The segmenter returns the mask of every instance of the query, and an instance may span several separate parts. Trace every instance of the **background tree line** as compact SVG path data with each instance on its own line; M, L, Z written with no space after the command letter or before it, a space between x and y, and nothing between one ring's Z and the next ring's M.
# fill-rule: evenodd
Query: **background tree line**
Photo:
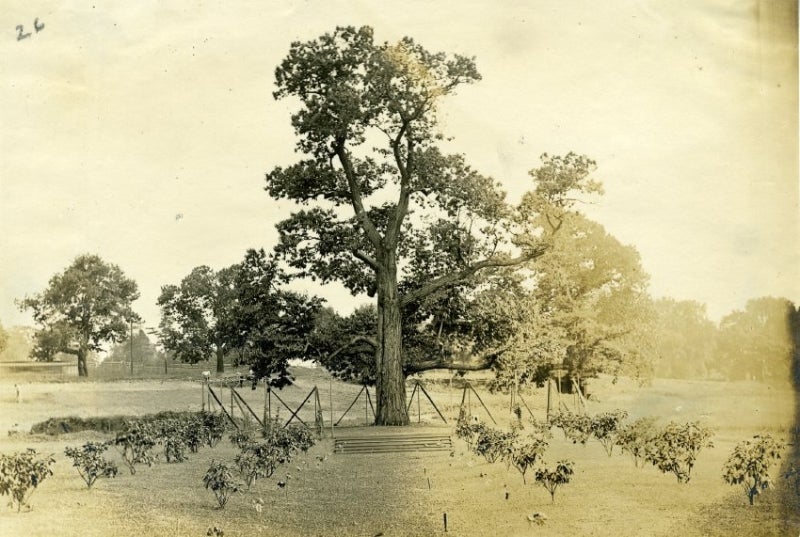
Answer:
M691 301L652 300L638 253L579 211L580 203L602 195L602 185L593 176L597 163L582 154L544 155L529 173L529 189L517 203L508 202L499 182L472 169L464 155L450 153L436 116L440 102L461 87L481 80L474 58L429 51L407 36L396 43L376 43L371 27L340 27L313 40L293 43L275 73L275 98L292 100L298 162L275 166L266 175L265 191L274 199L295 202L294 212L277 224L279 239L271 252L248 250L241 262L218 270L198 265L179 282L163 285L158 301L161 311L159 343L181 361L196 362L213 358L222 373L226 356L249 367L278 387L292 381L287 362L293 358L315 359L343 379L376 384L377 424L406 424L405 377L431 369L494 370L498 387L540 382L556 367L577 381L600 373L689 378L752 378L769 381L788 377L798 313L790 301L766 297L750 301L743 311L732 312L717 326L708 320L704 307ZM131 307L139 295L136 283L96 255L82 255L63 272L54 275L45 291L19 301L20 308L31 310L38 325L32 353L38 360L52 360L59 352L77 355L80 375L86 375L86 356L129 338L128 327L140 318ZM371 296L373 304L343 316L316 297L292 291L286 286L294 277L340 283L354 295Z

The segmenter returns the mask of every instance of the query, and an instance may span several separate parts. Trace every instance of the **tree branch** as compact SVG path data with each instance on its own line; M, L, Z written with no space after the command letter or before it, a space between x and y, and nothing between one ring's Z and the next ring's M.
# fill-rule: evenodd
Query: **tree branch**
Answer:
M343 142L337 142L335 146L335 152L339 159L345 173L350 191L350 197L355 214L361 225L368 239L378 251L382 245L382 239L376 227L367 214L363 204L363 199L354 168L346 151Z
M374 348L378 348L378 343L376 339L368 336L354 336L351 340L347 342L328 355L327 359L329 360L335 357L342 352L358 343L366 343Z
M456 360L451 356L444 356L439 358L410 363L404 366L404 371L407 375L435 369L459 370L464 371L478 371L490 369L503 353L511 347L507 346L502 348L489 351L476 355L466 352L459 353Z
M508 258L504 257L500 258L494 257L485 259L463 269L458 271L449 273L439 277L418 288L408 292L400 298L400 303L402 307L417 301L435 292L440 289L454 285L466 280L474 275L481 270L489 268L496 268L514 266L538 258L546 252L546 247L540 247L520 256L513 258Z
M355 249L351 250L351 254L356 258L363 262L376 272L379 268L377 262L371 257L365 253Z
M398 198L398 202L394 214L390 216L386 239L388 248L393 249L397 243L398 238L403 220L408 210L409 199L411 194L409 169L411 164L411 155L413 151L413 142L410 137L407 137L407 150L406 161L404 164L400 150L400 143L407 130L409 123L404 120L398 134L391 144L395 161L400 173L400 192Z

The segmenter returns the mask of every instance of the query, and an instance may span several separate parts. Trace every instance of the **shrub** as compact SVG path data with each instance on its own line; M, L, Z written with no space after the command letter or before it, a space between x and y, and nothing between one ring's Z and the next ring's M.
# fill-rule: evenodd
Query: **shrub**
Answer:
M536 470L535 475L535 481L543 486L551 494L551 502L554 502L554 496L557 489L561 484L569 484L571 477L574 473L573 467L574 463L568 460L562 460L557 462L555 468L548 468L545 466Z
M531 417L529 420L532 430L532 434L536 437L542 439L547 440L552 439L551 424L546 421L540 421L535 418Z
M756 435L752 440L746 440L736 445L732 453L723 466L723 478L729 485L741 485L749 500L750 506L754 504L755 496L770 487L772 482L769 476L770 466L780 458L784 447L782 443L776 441L769 435L760 436Z
M38 458L35 449L29 448L25 452L8 455L0 455L0 495L10 495L10 506L19 512L22 506L28 505L30 497L41 482L54 473L50 467L55 463L53 456Z
M244 430L238 430L229 434L229 439L231 443L240 449L245 449L249 445L255 442L251 432Z
M630 453L633 457L635 466L640 468L640 463L645 459L649 449L652 449L651 445L657 433L655 425L655 418L648 417L638 419L632 423L626 424L620 427L617 432L614 441L621 449L624 452Z
M208 447L212 448L216 446L222 438L226 430L226 421L224 415L207 412L201 412L199 415L200 422L202 427L202 438L204 442Z
M168 463L175 463L184 462L187 458L185 453L187 448L187 426L185 420L172 418L168 418L157 422L158 432L158 441L164 448L164 452L165 458Z
M300 451L304 453L314 446L315 440L312 433L309 428L301 424L291 424L284 429L288 437L290 446L293 450Z
M86 484L88 488L91 488L97 479L114 477L118 474L118 469L115 463L104 458L102 454L107 450L108 446L106 443L100 443L88 442L80 448L65 448L65 454L73 460L73 466L77 468L78 472Z
M232 473L223 461L218 462L212 461L211 465L203 478L205 488L212 490L221 509L225 507L231 495L239 490L240 486L234 479Z
M603 446L609 457L611 456L621 424L628 416L627 412L623 410L616 410L612 412L606 412L598 414L591 418L590 429L592 434Z
M701 426L698 422L692 422L681 425L671 421L666 427L655 435L649 445L645 458L664 473L672 472L676 477L679 483L686 483L690 480L691 472L699 452L702 448L714 446L710 439L714 434L709 428Z
M135 464L143 464L152 465L155 459L154 455L149 451L157 444L155 431L151 424L136 421L128 423L125 430L117 434L113 442L121 451L122 457L129 469L131 474L135 474Z
M35 434L44 434L55 436L65 433L79 432L89 430L105 433L114 433L123 430L125 426L125 418L121 416L83 418L71 416L62 418L50 418L46 421L37 423L32 426L31 432Z
M542 456L546 450L548 444L546 440L537 436L531 435L525 443L514 446L510 459L515 468L522 474L524 484L526 484L526 473L528 469L534 465L538 457Z
M516 432L506 432L494 429L485 426L478 436L474 448L476 453L483 456L490 463L509 458L513 451L513 447L517 436Z
M574 443L586 444L592 433L592 420L589 416L582 414L575 414L569 411L561 411L551 417L551 424L561 428L564 433L566 439L570 440Z

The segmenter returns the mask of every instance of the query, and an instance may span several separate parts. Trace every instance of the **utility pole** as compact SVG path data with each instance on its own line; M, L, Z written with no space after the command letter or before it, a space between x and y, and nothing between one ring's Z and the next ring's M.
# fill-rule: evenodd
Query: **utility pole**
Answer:
M130 321L130 361L131 375L132 377L134 373L133 360L133 318L131 318Z

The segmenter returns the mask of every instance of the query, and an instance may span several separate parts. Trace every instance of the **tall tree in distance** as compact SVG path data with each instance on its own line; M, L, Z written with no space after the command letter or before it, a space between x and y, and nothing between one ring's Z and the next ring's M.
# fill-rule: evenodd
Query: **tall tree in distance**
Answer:
M737 310L725 316L720 322L718 348L718 367L729 380L756 380L773 383L782 383L791 380L794 354L794 331L795 307L789 299L773 297L760 297L747 302L744 310Z
M549 211L553 227L574 196L568 192L591 190L593 183L587 179L590 160L573 155L548 168L553 174L518 209L509 205L497 182L469 168L463 156L443 153L439 146L444 135L438 130L436 114L439 101L461 86L481 79L472 58L429 52L407 36L395 44L375 44L371 27L344 27L307 42L295 42L276 71L276 98L296 97L301 107L291 118L302 159L291 166L275 168L266 175L267 190L272 197L289 199L306 206L279 224L280 242L277 250L299 274L327 282L338 280L354 294L366 293L376 298L376 425L407 425L403 345L403 311L417 307L425 298L470 280L481 271L518 264L541 255L547 249L532 226L535 212Z
M323 300L281 288L287 279L273 258L266 255L264 250L247 250L244 261L231 267L234 286L231 313L226 319L224 328L243 363L249 364L257 378L269 378L271 386L281 388L293 380L288 370L289 359L307 359L310 332L314 329L315 320Z
M208 359L212 355L216 357L216 372L224 372L224 356L233 346L226 326L232 311L234 294L234 275L232 269L224 269L217 272L207 266L200 266L195 268L181 281L180 285L164 285L157 301L162 313L160 328L162 345L180 360L191 363L196 363Z
M272 386L281 387L292 381L287 368L289 359L306 357L308 337L314 326L314 320L321 305L321 299L282 289L287 279L275 260L262 250L251 250L246 251L243 261L217 271L205 266L196 267L177 285L164 285L158 303L162 311L160 327L162 345L180 360L193 363L208 359L212 355L216 356L217 372L224 372L224 358L231 354L238 358L239 363L248 363L259 378L270 377Z
M125 276L120 267L105 262L97 255L84 254L78 257L64 272L54 275L43 292L17 302L21 310L31 310L34 318L39 327L36 333L33 354L36 360L50 361L60 352L77 356L79 376L88 376L87 357L90 351L101 351L103 344L122 341L127 334L129 323L139 321L139 317L132 309L131 304L140 296L135 281Z
M8 345L9 335L0 322L0 355L4 352Z
M622 244L599 224L580 216L576 216L564 222L563 227L553 238L553 247L534 264L536 282L534 296L545 314L563 331L566 350L563 364L569 375L576 380L593 376L600 372L617 374L633 361L645 359L639 355L638 341L631 336L643 326L652 313L650 297L647 293L648 276L641 266L640 257L635 248Z
M654 302L656 320L653 331L653 340L656 357L655 372L657 376L662 377L689 379L697 379L708 378L714 365L717 339L717 329L714 323L708 319L705 305L695 301L662 298Z
M164 358L159 353L155 344L151 342L144 330L140 329L134 333L132 342L129 334L127 338L118 344L111 348L107 359L112 362L124 362L133 359L139 363L153 363Z

